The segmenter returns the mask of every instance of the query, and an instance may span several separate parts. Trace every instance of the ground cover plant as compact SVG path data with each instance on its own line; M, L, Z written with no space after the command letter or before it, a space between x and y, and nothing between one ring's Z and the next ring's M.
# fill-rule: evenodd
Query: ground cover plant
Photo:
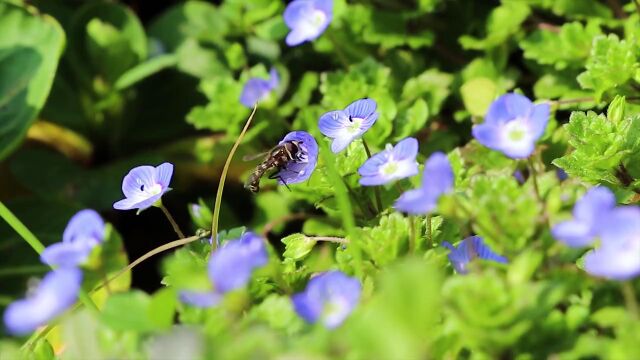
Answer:
M616 0L518 0L488 1L438 0L298 0L152 1L0 0L0 309L2 316L0 359L584 359L640 359L640 322L637 302L640 266L640 2Z

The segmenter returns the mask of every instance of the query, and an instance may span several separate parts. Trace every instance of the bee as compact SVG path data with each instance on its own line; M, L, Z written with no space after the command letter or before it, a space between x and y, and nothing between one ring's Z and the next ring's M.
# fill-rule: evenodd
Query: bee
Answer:
M271 169L276 169L278 170L268 177L271 179L279 179L288 188L286 183L279 174L280 170L285 169L290 162L294 161L303 161L303 153L300 146L303 142L293 140L291 141L287 141L275 147L267 153L267 155L264 159L254 170L249 177L244 187L250 191L256 193L259 191L259 183L262 176Z

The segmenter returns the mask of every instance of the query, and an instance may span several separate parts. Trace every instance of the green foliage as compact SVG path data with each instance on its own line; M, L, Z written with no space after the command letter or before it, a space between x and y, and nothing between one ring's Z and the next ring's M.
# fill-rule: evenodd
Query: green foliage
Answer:
M577 0L459 1L333 0L333 20L317 39L291 48L284 42L289 30L282 16L288 2L268 0L183 1L169 7L161 2L34 0L4 0L0 10L0 199L46 245L60 241L69 218L81 208L97 209L108 222L106 238L83 265L83 289L91 294L99 310L77 308L60 315L33 338L0 338L0 359L248 359L596 359L636 359L640 330L632 299L639 296L637 278L625 284L591 277L585 270L586 249L570 249L553 238L552 226L571 217L574 204L589 187L600 184L613 190L620 204L636 204L640 198L639 14L634 4L617 1ZM254 120L230 165L222 202L218 240L221 247L249 230L265 236L269 263L254 270L247 285L224 294L214 307L201 308L181 302L181 291L213 291L207 268L211 255L212 195L224 163L251 110L238 102L249 78L267 79L272 68L278 72L280 83L259 104ZM471 133L496 98L508 92L522 93L538 104L548 102L552 116L530 159L512 159L477 142ZM165 161L175 164L171 188L162 198L187 236L203 236L189 244L163 251L158 282L155 265L149 261L103 285L139 255L176 238L157 208L139 214L113 211L113 203L122 198L122 177L136 165L156 165ZM306 130L319 142L318 164L308 181L280 186L265 173L259 194L251 194L241 186L260 160L245 162L240 158L270 151L289 131ZM363 288L354 311L335 330L305 322L291 300L321 272L337 269L358 280ZM50 270L9 226L0 221L0 249L5 255L0 265L0 311L27 292L35 280ZM358 170L368 158L365 143L374 154L409 136L419 140L419 174L381 187L360 186ZM366 97L376 100L379 119L365 134L336 155L317 127L319 116ZM410 216L393 207L399 195L434 179L422 173L426 158L436 150L447 154L454 174L455 189L440 198L433 213ZM481 236L492 250L508 259L506 264L476 259L468 264L468 274L456 273L443 242L455 244L472 235ZM557 168L569 174L562 181Z
M33 122L44 104L52 85L53 79L65 41L63 32L56 20L48 16L38 14L34 8L25 8L4 2L0 6L0 31L3 35L0 43L0 101L0 159L5 158L19 143L24 137L29 127Z

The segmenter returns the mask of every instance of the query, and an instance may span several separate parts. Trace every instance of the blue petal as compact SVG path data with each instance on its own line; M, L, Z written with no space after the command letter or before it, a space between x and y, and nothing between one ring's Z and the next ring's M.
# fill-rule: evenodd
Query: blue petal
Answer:
M240 239L229 241L221 248L216 251L211 257L208 266L208 272L217 292L223 294L229 291L244 287L248 282L254 269L264 265L268 261L268 257L263 239L250 232L246 232Z
M508 262L506 258L493 252L487 245L485 245L482 238L478 236L473 236L468 238L467 238L460 242L457 248L453 248L448 242L443 242L443 245L451 250L448 256L453 266L459 274L464 274L468 272L467 268L467 264L475 258L478 258L502 263L506 263Z
M588 253L585 255L584 264L585 271L592 275L622 281L631 279L640 275L640 256L637 254L640 253L640 244L635 243L634 246L624 250L619 250L604 248L600 248Z
M571 220L559 223L554 226L551 231L554 238L572 247L581 247L590 245L593 242L595 234L591 231L591 224L575 220Z
M418 141L414 138L410 137L402 140L397 144L394 147L392 151L393 158L397 160L404 159L408 159L415 160L418 150Z
M628 247L633 248L634 244L640 241L640 208L636 206L624 206L612 210L602 217L594 220L603 224L599 229L602 242L601 243L602 248L624 249ZM640 258L640 253L635 254Z
M156 167L156 174L155 178L157 183L161 185L164 188L168 188L172 177L174 167L172 163L165 162Z
M91 251L92 247L81 242L59 242L48 246L43 251L40 256L41 261L46 264L51 266L68 267L76 267L85 262Z
M528 127L530 128L532 136L534 140L538 140L544 133L549 119L550 113L550 106L547 102L543 104L539 104L534 106L530 115L527 120Z
M601 186L590 188L581 199L576 202L573 212L575 218L586 223L595 224L603 217L607 215L616 206L616 199L613 193L608 188Z
M355 139L354 137L349 136L345 136L343 137L337 137L333 140L331 145L331 149L333 153L338 153L347 148Z
M454 183L454 174L450 163L446 155L441 152L434 152L426 162L422 182L422 186L428 194L435 196L439 196L452 190Z
M356 118L365 119L375 113L377 106L376 102L373 100L368 98L364 98L353 102L344 109L344 112L349 116Z
M491 149L496 150L500 148L501 142L501 137L500 128L491 124L485 122L485 123L473 126L472 131L473 137L481 144Z
M324 114L320 117L318 125L320 130L323 135L333 138L348 135L346 128L351 125L348 116L345 112L339 110L337 111L331 111Z
M270 90L277 88L280 82L280 79L277 71L275 68L271 68L270 70L270 74L269 83Z
M436 198L431 197L422 189L417 189L404 192L396 201L393 208L406 213L415 215L422 214L426 214L432 211L437 206Z
M320 10L327 14L329 21L331 21L332 16L333 4L333 0L311 0L313 1L313 5L315 8Z
M82 272L75 268L65 268L49 272L42 280L35 291L33 295L25 299L15 301L8 306L4 313L4 323L9 332L15 335L25 335L44 325L73 305L76 301L82 280Z
M491 124L500 124L514 119L519 117L522 118L528 118L532 111L533 103L526 97L522 95L514 93L509 93L501 96L492 103L485 118L485 122Z
M294 0L287 6L283 14L283 18L286 24L289 28L293 28L297 27L300 22L305 21L308 15L313 9L313 3L309 0Z
M207 292L185 291L180 291L179 298L181 302L197 307L205 308L214 306L218 304L223 297L219 294L213 291Z
M250 78L247 82L243 88L240 98L240 102L245 106L249 108L253 108L255 104L261 100L268 95L271 90L271 87L269 81L263 79L257 78Z
M94 245L104 240L105 232L105 223L97 212L91 209L84 209L75 214L69 221L63 233L63 242L74 242L78 240L87 241Z

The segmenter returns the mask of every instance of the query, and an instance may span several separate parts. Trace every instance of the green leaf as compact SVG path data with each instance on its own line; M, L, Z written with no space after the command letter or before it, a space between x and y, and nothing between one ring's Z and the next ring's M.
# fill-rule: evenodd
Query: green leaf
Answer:
M594 39L591 53L586 65L587 70L578 76L578 81L583 88L595 90L596 98L598 102L606 91L623 85L634 76L639 67L637 60L638 47L634 41L620 40L614 33L607 36L598 36Z
M497 7L492 11L487 22L486 29L486 37L482 39L466 35L462 36L459 41L463 48L480 50L483 49L488 49L503 45L509 38L521 30L521 25L530 14L530 8L525 2L508 1Z
M145 332L152 331L156 325L156 320L151 319L151 308L152 300L148 295L140 291L134 291L126 293L120 293L112 295L107 301L100 315L101 321L107 326L117 331L132 331Z
M175 55L169 54L167 55L161 55L150 59L126 71L119 77L115 83L115 90L123 90L141 81L150 76L163 70L176 65L177 61Z
M311 251L317 242L303 234L296 233L281 239L281 242L285 244L285 251L282 255L286 258L294 260L300 260L307 256Z
M569 67L578 68L583 66L590 53L592 44L594 37L601 34L599 23L595 21L590 21L585 27L579 22L566 23L557 31L541 29L534 32L519 44L524 51L524 57L535 61L540 64L553 65L558 71Z
M495 83L490 79L480 77L482 78L475 78L464 83L460 89L460 90L465 107L473 116L484 116L493 100L494 100L497 94L497 89Z
M406 137L414 134L424 128L429 118L428 106L423 99L419 98L410 108L403 112L401 112L396 121L397 124L394 128L394 140L398 141Z
M0 6L0 34L0 77L2 81L0 85L0 159L4 158L21 142L30 126L43 106L51 88L54 76L65 41L64 33L59 25L53 18L39 14L32 8L26 8L3 2Z

